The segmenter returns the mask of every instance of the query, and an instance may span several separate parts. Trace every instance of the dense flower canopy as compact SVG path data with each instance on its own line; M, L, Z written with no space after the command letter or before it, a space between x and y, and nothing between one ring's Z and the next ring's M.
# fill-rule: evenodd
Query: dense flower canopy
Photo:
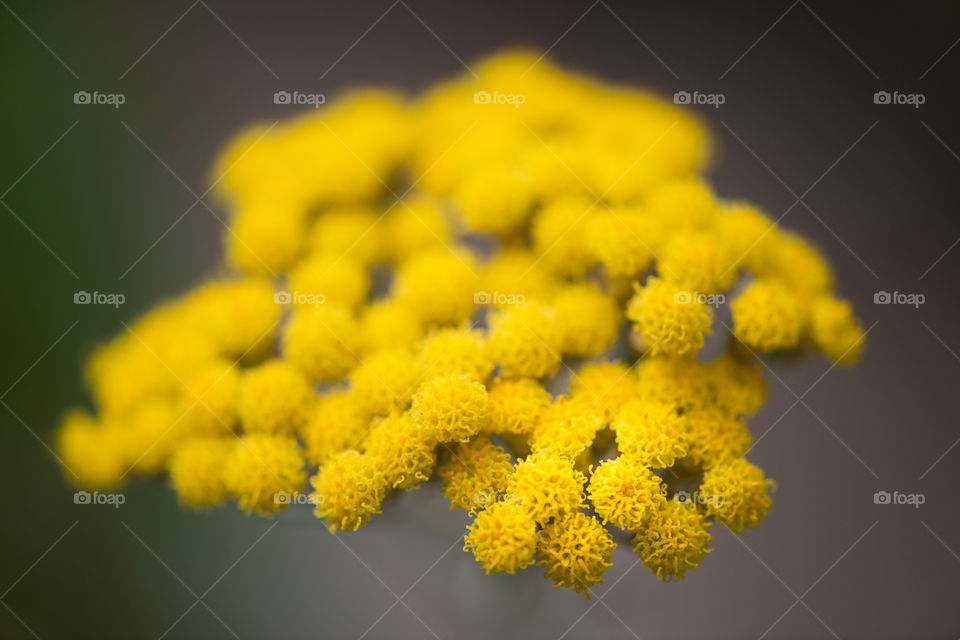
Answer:
M381 90L357 90L289 122L251 126L228 145L213 168L217 191L230 212L223 271L144 315L91 356L86 371L96 412L70 411L57 432L58 453L80 486L115 487L133 473L167 477L183 503L200 509L232 500L242 509L267 514L287 507L294 492L309 492L313 510L334 531L355 529L373 520L384 502L408 490L438 490L473 518L464 542L486 571L514 572L536 562L557 584L587 594L611 563L615 528L629 531L642 562L661 579L681 578L704 559L714 522L738 532L761 522L771 505L772 480L744 458L753 444L747 421L765 400L758 358L767 352L818 352L846 364L858 358L864 335L849 303L837 297L829 265L814 247L747 202L719 199L702 176L711 148L704 128L683 109L639 90L560 70L533 53L507 52L477 63L475 73L443 82L414 99Z

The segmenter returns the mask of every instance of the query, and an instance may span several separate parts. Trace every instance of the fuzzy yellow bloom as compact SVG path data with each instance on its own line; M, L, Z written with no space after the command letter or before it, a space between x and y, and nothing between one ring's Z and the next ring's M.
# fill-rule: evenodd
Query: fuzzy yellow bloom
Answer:
M692 232L674 236L665 244L659 255L657 270L661 277L675 282L678 288L692 295L716 293L726 289L732 284L737 275L736 261L738 256L733 255L733 250L714 234L705 232Z
M464 373L481 382L485 382L494 366L485 348L485 340L481 331L465 329L443 328L432 333L422 340L420 352L420 366L426 371L433 375L452 373L458 371Z
M640 529L651 516L662 508L666 498L666 487L657 476L635 459L627 456L604 461L594 471L590 480L588 494L598 516L622 529Z
M185 388L182 402L186 407L181 419L185 431L197 435L228 435L233 431L238 418L238 411L237 407L240 393L241 377L238 367L224 359L213 359L208 363L200 366L182 378Z
M650 518L647 526L637 531L632 543L633 549L640 557L644 565L655 573L660 580L683 579L686 571L697 568L705 555L710 551L707 546L712 538L708 531L708 525L693 503L672 500L664 503Z
M311 418L300 430L300 436L306 448L307 457L314 463L321 464L331 457L349 449L358 449L369 428L369 415L362 408L352 392L344 391L337 391L319 398Z
M280 317L280 307L276 304L274 290L267 281L257 278L238 280L212 281L202 286L187 298L185 311L190 325L196 328L219 349L222 355L231 358L259 358L272 347L276 327Z
M63 462L67 477L79 486L87 488L113 488L120 483L130 464L124 439L124 431L113 425L101 426L89 415L78 410L73 410L64 417L57 433L57 450Z
M527 249L507 246L485 265L482 274L482 294L489 296L488 304L500 308L513 308L526 301L547 296L557 281L554 275L548 272L535 253Z
M594 260L589 249L582 241L587 225L587 216L597 211L597 205L593 200L586 198L561 198L551 203L536 214L533 220L531 233L534 249L540 256L545 266L559 275L568 276L576 276L581 275L588 270Z
M392 488L413 489L423 481L429 480L436 461L436 440L430 433L420 429L407 412L399 413L395 412L374 422L364 442L364 453L375 461L388 486Z
M295 440L290 436L263 434L249 434L233 442L233 449L225 462L223 470L225 484L230 494L235 497L241 509L267 514L285 507L287 503L281 496L292 494L301 488L306 478L303 455Z
M369 285L367 275L363 266L349 255L337 254L314 254L296 265L290 272L287 285L289 295L293 304L306 307L316 307L322 305L332 305L345 308L354 308L365 299Z
M507 493L517 498L539 524L543 525L562 514L579 508L584 500L583 487L586 479L583 474L574 469L573 463L570 459L548 454L532 454L517 463L516 469L508 484Z
M227 496L227 487L225 483L224 470L233 450L234 442L232 438L203 437L188 440L174 453L169 465L171 483L181 501L192 507L206 507L220 504Z
M353 450L348 450L330 459L310 481L315 490L310 496L310 500L315 506L314 512L319 517L325 518L332 532L339 529L354 530L367 523L372 515L380 512L380 506L385 494L387 483L383 474L378 468L376 459Z
M557 291L551 301L557 321L555 324L557 344L562 355L573 357L590 357L596 355L609 348L616 338L624 316L613 298L599 291L590 284L564 286Z
M441 247L416 254L400 266L397 273L396 296L398 301L416 314L426 325L447 325L458 324L467 318L473 310L475 293L479 287L480 281L476 262L469 252Z
M135 468L145 473L158 473L166 469L167 461L180 445L187 435L186 428L182 420L183 414L180 408L166 399L154 398L143 402L125 416L122 431L127 451L126 456L132 463Z
M700 179L686 178L665 182L651 192L643 204L645 209L665 224L675 229L692 230L707 227L709 220L718 212L718 204L709 186Z
M702 468L708 468L743 456L749 449L753 441L751 434L745 423L720 409L712 407L703 407L684 412L685 430L685 440L689 445L688 455L692 463Z
M393 300L385 300L376 302L364 307L359 319L359 348L362 353L371 353L384 349L401 345L407 345L415 343L422 336L422 327L416 314L411 310Z
M531 435L530 446L534 453L575 458L589 447L594 440L597 433L605 424L603 407L594 408L595 403L588 401L568 401L561 395L556 401L541 411L537 419L536 425Z
M816 248L799 236L791 232L778 230L773 241L772 260L765 270L759 273L759 277L768 277L782 282L801 297L806 298L825 292L831 287L833 280L832 272L823 257Z
M242 271L257 275L270 275L285 270L296 258L302 247L305 229L304 216L297 211L287 210L275 201L251 204L236 214L234 221L225 236L229 250L228 254L230 262Z
M766 386L762 374L762 364L755 362L743 362L732 356L726 355L711 363L705 369L704 374L712 390L712 403L733 415L752 416L762 405L766 397Z
M643 339L644 344L653 355L693 355L704 343L704 334L709 333L713 317L712 310L689 292L679 289L675 284L651 276L642 288L638 289L626 308L626 316L635 323L635 327Z
M746 527L754 527L763 520L772 502L770 492L774 487L774 483L766 478L763 471L743 458L738 459L711 467L705 472L699 493L712 498L707 501L707 512L735 533L739 533Z
M633 400L625 405L618 414L613 425L616 435L618 449L621 454L638 459L642 464L658 468L672 466L675 460L687 454L689 445L686 440L686 417L678 414L674 408L665 404L641 400Z
M508 481L514 469L509 456L501 447L494 445L486 436L481 436L468 443L462 443L451 449L444 463L438 467L437 474L442 480L444 494L451 503L451 509L457 507L469 510L476 510L503 501L511 501L511 497L505 494Z
M283 338L283 354L287 361L312 381L332 381L342 377L358 363L356 350L360 341L356 324L347 312L338 308L322 306L320 308L299 310L292 316Z
M419 427L441 442L465 442L477 434L486 420L487 405L488 399L485 387L466 374L457 372L434 377L423 384L414 396L411 414Z
M853 364L858 360L861 353L865 335L863 330L853 313L852 307L849 302L824 296L815 298L810 311L810 330L814 342L826 355L842 364Z
M642 214L639 210L631 208L616 208L608 210L602 210L586 220L586 240L592 254L604 267L607 276L611 278L636 276L648 266L653 258L653 247L659 245L662 226L651 216Z
M768 269L773 258L774 244L776 240L776 224L752 205L741 201L721 204L722 213L716 220L716 232L722 239L723 244L728 247L734 260L755 273L763 273Z
M385 249L389 258L396 262L401 262L426 250L443 248L450 240L450 232L444 216L437 203L425 195L410 196L392 207L384 216L382 222L384 237L390 240Z
M531 303L515 308L498 310L491 315L487 344L488 353L493 360L499 363L501 376L508 378L524 377L539 378L551 375L560 365L559 347L555 324L556 320L551 310Z
M281 360L271 360L246 371L243 376L240 388L238 410L244 431L273 434L292 435L304 426L309 420L315 405L315 395L304 377L295 369Z
M599 521L581 512L565 513L553 522L544 526L540 533L538 548L538 565L544 568L547 576L555 581L556 585L570 588L577 592L584 592L585 598L589 599L589 587L602 582L602 576L608 566L612 566L611 558L612 550L617 546Z
M534 560L537 549L538 537L536 523L521 505L505 502L493 504L480 512L468 527L468 533L465 538L464 551L471 550L477 560L488 574L492 572L505 572L510 574L531 564Z
M799 300L784 287L778 283L770 281L754 281L730 304L733 317L733 330L737 337L749 346L764 351L790 348L797 345L805 319Z
M410 403L423 374L423 368L417 357L405 347L395 347L382 350L365 357L349 375L354 401L365 411L370 414L386 414L394 407L406 408Z
M536 380L525 378L504 381L498 378L490 386L488 394L488 421L485 427L489 432L499 434L531 434L536 426L539 414L551 401L551 395Z
M590 402L596 405L595 408L606 411L608 419L612 419L623 406L637 394L636 381L627 366L618 362L600 362L587 364L580 368L571 381L569 397L573 400Z
M469 225L473 228L505 235L513 231L522 224L533 207L534 196L529 175L517 169L501 165L494 165L486 167L478 167L476 171L463 177L455 189L453 196L455 202Z
M324 211L313 224L310 230L309 244L312 251L318 255L347 258L362 265L370 265L384 258L385 238L380 218L381 214L371 207L361 206L349 206Z

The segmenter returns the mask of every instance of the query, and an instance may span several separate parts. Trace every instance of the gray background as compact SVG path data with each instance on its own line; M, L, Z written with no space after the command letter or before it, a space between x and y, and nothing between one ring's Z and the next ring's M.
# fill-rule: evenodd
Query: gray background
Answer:
M960 125L957 121L960 9L947 3L824 3L438 2L89 2L58 5L2 0L0 22L4 88L0 168L0 294L3 300L0 367L0 480L5 508L0 543L0 636L5 638L310 637L420 637L789 638L956 638L959 634L960 521L956 509L960 456L955 394L960 380L960 326L956 299ZM719 143L712 177L721 196L746 196L819 244L835 264L840 292L851 299L871 332L865 356L856 370L831 369L825 360L773 363L769 402L750 425L760 440L750 457L779 482L774 508L763 526L738 538L714 526L714 551L685 582L660 585L623 544L593 601L549 586L535 567L513 577L488 577L456 546L466 518L423 491L391 505L366 529L334 538L304 510L272 520L244 516L230 508L199 515L180 509L168 488L139 480L128 486L122 509L77 506L45 444L61 411L84 400L79 364L91 345L123 329L121 324L215 268L223 225L194 196L203 193L213 153L243 123L292 113L271 103L277 89L324 92L372 82L419 90L502 45L517 43L549 49L554 60L607 78L652 87L667 95L679 90L724 93L723 107L699 109ZM78 289L123 292L128 302L119 310L72 305ZM73 105L74 91L124 92L128 101L119 109ZM873 305L875 291L923 292L923 307ZM872 103L875 90L924 93L921 108ZM873 504L878 490L925 494L922 508Z

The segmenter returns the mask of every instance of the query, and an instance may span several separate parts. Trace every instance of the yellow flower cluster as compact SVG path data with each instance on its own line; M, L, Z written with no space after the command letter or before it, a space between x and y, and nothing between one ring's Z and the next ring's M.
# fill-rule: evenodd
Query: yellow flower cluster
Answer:
M284 509L301 490L332 531L358 529L402 491L440 484L451 505L473 516L464 541L486 572L515 572L536 562L556 584L587 594L612 562L613 528L629 531L642 562L662 579L680 578L709 552L708 526L718 522L736 532L759 523L770 509L772 482L744 458L753 443L746 421L766 398L755 352L815 349L844 364L858 358L864 335L849 303L836 297L830 270L818 250L747 203L720 200L701 176L711 149L704 128L684 110L647 93L560 70L534 53L507 52L477 63L474 74L447 81L412 99L385 91L359 90L278 126L256 124L226 147L215 167L217 191L230 215L221 275L147 313L91 356L86 373L96 412L70 411L57 432L57 452L80 486L115 487L132 473L167 477L183 504L205 508L231 500L244 510L267 514ZM696 359L708 333L721 334L714 309L730 296L733 337L720 357Z

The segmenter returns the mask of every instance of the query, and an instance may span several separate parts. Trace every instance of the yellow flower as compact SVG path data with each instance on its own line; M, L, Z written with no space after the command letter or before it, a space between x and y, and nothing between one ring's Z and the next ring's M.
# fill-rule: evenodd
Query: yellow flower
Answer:
M408 413L398 413L394 412L374 423L364 442L364 453L375 461L389 487L407 489L415 488L421 482L429 479L436 461L435 447L436 441L431 434L419 428Z
M612 550L617 546L599 521L581 512L565 513L553 522L544 526L540 533L538 548L538 565L545 569L546 575L555 581L556 585L570 588L577 592L584 592L585 598L589 599L589 587L602 582L602 576L608 566L612 566L611 558Z
M589 401L568 401L561 395L557 401L543 409L538 416L536 425L531 435L530 444L532 452L565 457L571 459L575 458L590 446L599 430L605 425L604 412L602 407L594 408L594 404Z
M495 445L487 437L481 436L468 443L461 443L449 450L446 461L438 467L437 472L442 481L444 494L451 503L451 509L457 507L473 511L503 501L514 501L505 492L508 480L514 470L509 456L502 448Z
M353 309L366 298L368 287L368 279L364 268L349 255L337 254L314 254L298 264L290 271L287 287L292 303L306 307L316 307L320 305L330 305Z
M586 240L591 252L604 267L608 278L633 277L641 273L650 263L653 257L653 247L658 245L662 231L661 225L651 216L642 214L639 210L632 208L616 208L609 210L603 210L588 218L586 224Z
M464 551L472 550L475 557L487 573L496 572L505 572L510 574L531 564L536 554L538 538L536 523L521 505L506 502L493 504L480 512L469 527L465 540Z
M336 259L342 257L363 265L370 265L382 259L387 239L383 232L379 213L373 207L359 206L349 206L325 210L311 227L309 240L312 251L319 255L331 256Z
M379 470L375 459L352 450L348 450L329 460L310 481L315 490L310 496L310 500L315 506L314 512L317 517L325 518L331 531L335 533L336 529L355 530L367 523L372 515L380 512L380 506L385 494L387 483L383 473Z
M419 388L413 399L411 414L419 427L441 442L465 442L477 434L485 421L488 401L485 387L466 374L457 372L431 378Z
M249 434L233 442L233 449L225 462L223 470L226 487L242 509L267 514L284 508L290 501L283 498L299 490L305 482L306 476L303 469L304 459L299 447L293 438L281 435Z
M653 355L692 355L703 345L705 333L709 333L713 317L712 310L689 292L680 289L674 284L651 276L644 287L638 289L629 302L626 311L626 316L635 323L635 327L642 337L644 344Z
M826 355L842 364L853 364L858 360L864 343L865 335L862 328L853 313L851 304L846 301L838 300L825 296L815 298L811 308L810 321L811 334L815 343Z
M551 401L551 395L536 380L525 378L504 381L497 378L490 387L488 394L488 421L485 427L489 432L499 434L531 434L536 426L539 414Z
M422 367L418 359L405 347L394 347L379 351L365 358L348 376L353 392L352 399L368 414L386 414L394 407L405 408L410 404L422 375Z
M557 349L559 345L552 311L531 303L515 308L498 310L491 315L487 344L489 356L500 365L500 375L505 378L529 377L539 378L551 375L560 366L560 357Z
M689 445L686 440L686 417L678 415L675 409L669 405L641 400L633 400L625 405L618 414L613 425L616 435L618 449L622 455L634 457L642 464L656 468L671 467L677 458L681 458L687 454Z
M233 440L226 438L204 437L191 439L183 443L174 454L170 462L170 479L179 499L184 503L193 507L206 507L220 504L227 496L227 488L224 477L224 469L233 449Z
M615 459L603 461L593 473L590 481L588 495L598 515L606 522L611 522L616 526L623 529L638 529L644 526L647 519L653 514L662 508L666 498L666 486L662 484L659 478L634 458L622 456Z
M617 337L624 316L615 301L589 284L564 286L555 293L551 302L557 322L555 324L557 341L561 354L572 357L590 357L596 355L609 348Z
M699 494L707 496L706 504L707 512L735 533L739 533L746 527L754 527L763 520L772 502L770 491L775 486L773 482L765 478L763 471L743 458L738 459L713 466L705 471Z
M574 400L581 400L594 403L597 408L606 411L608 418L612 418L623 406L637 394L636 381L625 364L618 362L599 362L587 364L580 368L571 381L570 390L570 398Z
M90 415L74 409L65 416L57 432L57 451L63 462L67 477L77 485L87 488L112 488L120 485L129 465L123 430L118 426L98 424Z
M693 503L672 500L664 503L649 519L646 526L637 531L632 543L633 549L640 557L644 565L655 573L660 580L683 579L686 571L697 568L705 555L710 551L707 546L712 538L707 529L709 525L704 520Z
M419 339L422 333L422 326L414 312L393 300L382 300L371 304L363 308L359 321L359 334L360 350L364 353L371 353L387 348L412 344Z
M423 340L420 352L420 366L434 376L458 371L469 375L480 382L485 382L494 366L485 350L485 341L482 332L466 329L444 328L433 332Z
M769 281L754 281L730 304L733 317L733 330L737 337L749 346L764 351L769 351L793 347L797 345L805 318L799 300L784 287L778 283Z
M301 249L305 232L304 216L296 211L287 209L275 201L271 202L264 201L249 205L237 213L225 236L229 249L228 254L230 262L242 271L256 275L270 275L285 270L296 258Z
M283 341L283 353L286 360L312 381L332 381L341 378L357 364L356 350L360 341L355 321L343 309L321 306L320 308L299 310L294 313L286 329Z
M460 323L468 317L473 310L475 294L479 284L478 266L468 251L452 250L445 247L426 250L411 257L397 269L396 297L398 301L416 314L426 325L451 325Z
M573 463L570 459L548 454L532 454L517 463L516 469L508 484L507 493L517 498L539 524L544 525L553 518L580 507L584 500L583 487L586 479L583 474L573 468Z
M300 429L308 422L315 403L315 396L306 380L297 371L281 360L271 360L246 371L241 382L238 410L244 430L251 432L292 435Z
M322 464L329 458L349 449L358 449L369 428L369 417L351 391L337 391L320 397L308 423L301 428L300 435L306 449L307 456L313 463Z

